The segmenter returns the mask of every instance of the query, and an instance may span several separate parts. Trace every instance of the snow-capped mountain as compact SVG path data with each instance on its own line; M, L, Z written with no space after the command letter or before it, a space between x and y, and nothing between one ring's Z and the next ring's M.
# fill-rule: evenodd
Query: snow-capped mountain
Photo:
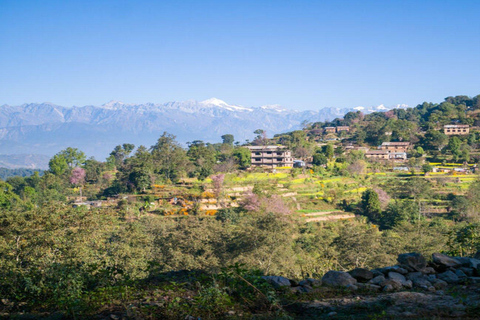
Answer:
M264 129L269 136L283 132L298 129L304 120L311 122L330 120L342 116L348 111L362 110L363 112L384 111L389 109L382 105L374 108L324 108L317 111L301 111L293 110L277 105L269 105L257 107L248 107L230 104L217 98L213 98L202 101L189 100L180 102L129 104L118 101L111 101L100 106L64 107L48 103L33 103L16 106L0 105L0 154L42 154L50 156L69 146L81 149L89 156L94 156L98 159L104 159L116 145L123 143L132 143L149 147L154 144L160 135L165 131L177 136L178 141L184 143L188 141L201 140L208 142L220 142L222 134L233 134L236 140L241 142L254 137L253 130Z

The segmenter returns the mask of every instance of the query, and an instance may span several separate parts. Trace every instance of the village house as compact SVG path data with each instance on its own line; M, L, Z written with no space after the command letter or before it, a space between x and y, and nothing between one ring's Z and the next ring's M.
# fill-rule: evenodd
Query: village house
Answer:
M469 129L470 131L469 125L457 124L459 125L444 125L444 134L449 135L465 135L469 134Z
M410 142L383 142L381 146L379 146L380 151L381 150L384 150L390 153L391 152L408 152L406 151L412 147L412 146Z
M254 166L275 168L276 167L293 167L293 158L291 152L286 147L282 146L249 146L247 147L251 152L251 165Z
M406 152L390 152L387 150L370 150L365 153L365 157L368 159L379 160L388 160L399 161L403 161L407 160L407 156Z
M350 130L349 126L337 126L336 128L336 132L338 133L342 131L350 132L348 131Z
M388 160L389 158L389 154L387 151L383 150L370 150L365 153L365 157L368 159L381 160Z
M335 133L336 131L336 127L325 127L324 130L326 133Z

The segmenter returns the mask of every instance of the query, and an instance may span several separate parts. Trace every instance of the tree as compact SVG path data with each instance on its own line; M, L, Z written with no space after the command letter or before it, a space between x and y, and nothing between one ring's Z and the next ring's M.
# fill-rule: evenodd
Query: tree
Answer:
M424 173L424 175L426 175L433 170L433 166L432 166L428 163L426 163L422 165L422 170Z
M186 152L176 140L176 136L164 132L155 145L151 147L154 166L156 171L164 177L168 181L177 181L182 174L187 171L187 169L189 162L186 155Z
M122 145L117 145L114 149L110 154L114 159L115 164L117 167L121 166L126 158L128 158L129 154L134 150L135 146L134 144L130 144L126 143Z
M425 147L427 147L427 149L441 151L448 143L448 136L447 136L443 133L437 130L431 129L430 128L425 135Z
M86 157L86 155L81 151L76 148L69 147L59 152L58 155L63 156L69 167L72 168L81 166L85 163Z
M326 165L328 162L328 160L326 156L322 153L315 153L313 156L313 165L319 166L324 165Z
M248 168L251 164L251 153L249 149L248 148L240 147L236 147L232 153L232 156L238 164L239 168L244 169Z
M234 138L235 137L231 134L226 134L221 136L222 140L222 143L225 144L233 146Z
M461 150L460 148L462 144L462 141L457 137L455 136L451 138L448 143L448 148L454 157L455 161L459 161L458 160L461 154Z
M363 214L373 221L377 221L380 218L382 210L381 209L381 205L378 194L372 189L367 189L367 190L363 192L362 197L361 204L361 208L363 212Z
M82 198L82 186L85 181L85 173L86 173L84 169L79 167L77 167L72 170L71 175L69 179L70 183L74 185L79 186L80 194L80 198Z
M54 175L59 176L64 174L68 168L68 165L66 160L64 156L59 154L55 154L50 160L49 163L49 171L54 174Z
M334 155L334 148L332 144L328 144L326 147L325 152L326 157L330 160L333 159Z

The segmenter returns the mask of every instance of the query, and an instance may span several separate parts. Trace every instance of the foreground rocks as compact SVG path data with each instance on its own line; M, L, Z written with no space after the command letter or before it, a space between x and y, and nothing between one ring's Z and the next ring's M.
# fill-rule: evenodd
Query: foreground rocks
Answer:
M370 270L362 268L357 268L348 272L338 271L328 271L321 280L307 279L297 282L282 278L282 288L289 288L293 293L301 295L318 291L324 294L326 290L344 290L343 295L354 295L356 298L326 299L295 304L292 308L307 309L307 316L311 311L315 314L314 318L321 316L331 318L341 313L349 314L355 313L358 308L372 312L383 306L387 317L404 317L408 318L417 317L471 317L465 311L474 310L474 314L480 314L480 260L473 257L452 257L438 253L432 254L432 261L428 262L420 253L406 253L398 256L398 265ZM465 297L457 298L444 293L456 290L466 290ZM280 282L273 284L272 280L280 277L270 277L267 281L271 282L276 288L280 288Z

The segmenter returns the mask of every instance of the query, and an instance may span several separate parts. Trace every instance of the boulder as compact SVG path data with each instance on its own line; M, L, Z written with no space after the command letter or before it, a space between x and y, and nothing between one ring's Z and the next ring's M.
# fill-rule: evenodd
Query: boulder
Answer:
M406 276L407 279L412 280L416 278L420 278L424 277L424 274L421 272L411 272L413 273L408 273Z
M443 290L448 286L447 282L443 281L444 280L437 279L433 284L436 290Z
M475 269L466 267L462 267L457 270L460 270L466 274L468 276L473 276L474 274L474 270Z
M413 287L417 288L426 289L427 289L432 286L431 282L429 281L424 277L419 277L411 280L413 283Z
M403 265L412 269L416 271L421 271L425 269L427 265L426 259L420 254L418 253L406 253L404 254L400 254L397 259L400 265Z
M372 279L368 282L369 284L378 285L379 285L385 281L387 279L382 275L378 275L380 276L377 276Z
M455 271L455 273L460 280L463 280L467 278L467 275L461 270L459 269Z
M391 279L399 281L403 283L404 282L407 280L402 274L395 272L389 272L388 275L388 279Z
M390 279L386 279L385 281L380 284L380 286L384 287L387 286L391 286L396 290L398 290L402 288L403 286L402 282L398 280Z
M278 276L263 276L262 278L272 285L274 288L278 289L284 287L291 287L291 283L290 280L284 277Z
M369 270L364 268L357 268L348 272L350 275L358 281L361 282L366 282L370 280L374 277L373 273Z
M453 267L453 268L461 266L461 262L454 258L443 254L438 253L434 253L433 255L432 253L433 262L438 265L448 268Z
M322 285L322 284L321 280L317 279L309 278L306 279L299 282L299 285L302 286L308 285L312 287L318 287Z
M448 283L449 284L454 284L458 283L460 279L459 278L454 272L450 271L446 271L446 272L438 274L438 278Z
M349 285L355 285L357 284L357 280L350 275L349 273L340 271L328 271L322 278L322 283L327 286L336 287L345 287Z
M396 265L397 266L390 266L378 269L377 270L381 272L385 275L388 275L389 272L394 272L399 273L404 275L408 273L408 269L407 271L406 269Z

